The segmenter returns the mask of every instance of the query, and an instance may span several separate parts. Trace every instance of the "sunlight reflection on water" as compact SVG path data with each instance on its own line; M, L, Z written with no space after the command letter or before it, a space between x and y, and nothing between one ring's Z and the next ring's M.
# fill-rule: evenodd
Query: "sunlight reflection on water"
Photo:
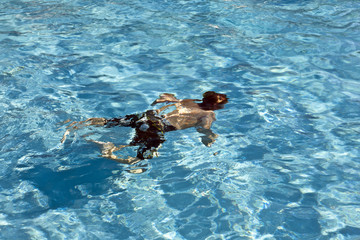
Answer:
M358 23L359 7L355 1L211 1L159 1L155 2L89 1L25 1L0 2L0 108L1 149L0 160L0 239L120 239L355 239L360 237L358 197L359 165L359 47ZM96 129L79 131L63 145L59 144L67 120L77 121L92 117L115 117L147 110L151 102L162 92L170 92L181 98L198 98L209 89L227 94L230 100L225 109L217 111L217 119L212 128L219 137L210 149L202 145L198 133L192 129L168 133L158 158L144 161L135 166L125 166L102 158L96 145L85 141L80 135L92 132L94 138L126 144L133 135L130 129ZM145 168L146 172L138 175L129 173L133 168ZM135 154L135 149L130 149L125 154Z

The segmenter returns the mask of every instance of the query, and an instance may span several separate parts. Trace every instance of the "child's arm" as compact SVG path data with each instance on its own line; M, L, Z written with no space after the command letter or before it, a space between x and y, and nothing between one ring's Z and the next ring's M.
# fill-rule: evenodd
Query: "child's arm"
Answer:
M181 101L177 99L174 94L164 93L160 95L158 99L157 99L150 105L153 106L157 104L157 103L170 102L177 102Z
M204 134L204 136L201 136L201 140L204 145L210 147L215 141L218 136L217 134L213 133L211 129L210 129L213 122L214 121L216 120L215 115L213 112L211 114L206 116L202 117L198 127L196 128L198 132Z

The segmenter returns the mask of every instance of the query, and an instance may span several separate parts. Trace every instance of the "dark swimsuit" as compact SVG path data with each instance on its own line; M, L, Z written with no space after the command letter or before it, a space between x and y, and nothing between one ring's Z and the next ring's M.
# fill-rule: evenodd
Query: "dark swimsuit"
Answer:
M165 141L164 133L175 130L177 129L169 123L163 116L157 114L157 112L153 110L149 110L144 113L127 115L124 117L108 119L106 122L105 127L121 126L135 128L136 133L135 136L129 145L132 146L139 146L137 153L137 157L140 159L151 159L156 152L160 145Z

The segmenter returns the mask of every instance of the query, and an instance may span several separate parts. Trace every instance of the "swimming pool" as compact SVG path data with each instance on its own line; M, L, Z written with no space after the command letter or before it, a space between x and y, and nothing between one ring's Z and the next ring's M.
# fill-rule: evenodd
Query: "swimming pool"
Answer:
M0 239L287 239L360 239L360 157L359 144L360 122L360 24L360 2L347 0L316 0L312 1L250 0L181 1L53 0L10 0L0 2L0 127L1 131L0 180ZM66 128L65 120L79 121L91 117L114 117L147 110L160 93L169 92L180 98L199 98L202 93L211 90L226 93L230 99L224 110L217 111L213 131L220 136L210 149L201 144L200 135L193 129L168 133L158 158L144 161L134 167L147 169L143 174L133 174L128 171L134 168L99 157L97 146L84 140L79 132L62 146L60 140ZM132 137L131 128L82 130L84 134L94 132L93 137L124 144Z

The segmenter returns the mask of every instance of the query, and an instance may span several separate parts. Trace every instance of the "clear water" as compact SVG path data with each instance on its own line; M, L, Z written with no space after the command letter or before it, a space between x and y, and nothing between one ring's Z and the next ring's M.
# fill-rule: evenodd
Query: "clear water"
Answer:
M360 239L360 80L360 1L348 0L283 1L279 0L152 1L88 0L6 0L0 2L0 149L0 239L287 239ZM114 117L150 109L149 104L162 92L174 93L180 98L198 98L207 89L226 93L231 99L225 110L219 110L213 129L220 136L211 148L203 147L198 133L192 129L168 133L159 157L139 164L148 171L141 174L128 173L130 167L99 157L99 148L76 135L64 145L58 144L66 127L61 122L67 120L83 120L89 117ZM95 137L124 144L132 137L131 129L85 129L86 133L96 131Z

